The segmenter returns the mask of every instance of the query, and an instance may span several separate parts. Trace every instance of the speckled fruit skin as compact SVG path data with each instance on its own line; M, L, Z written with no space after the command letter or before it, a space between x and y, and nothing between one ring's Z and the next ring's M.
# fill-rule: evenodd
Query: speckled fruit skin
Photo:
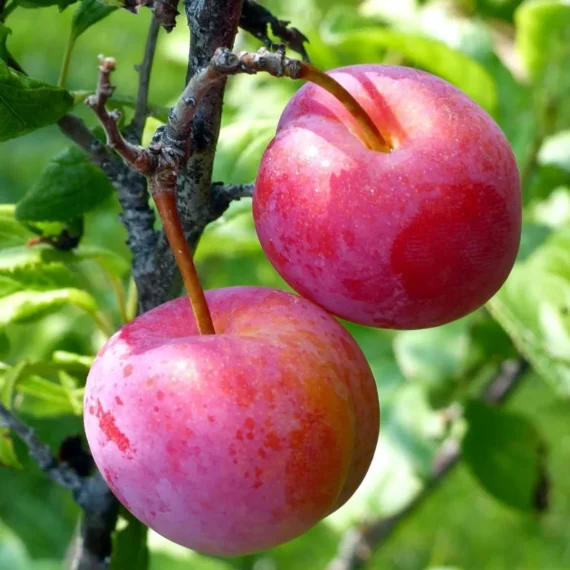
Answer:
M276 136L264 153L256 181L253 210L257 232L265 253L278 272L297 292L342 318L365 325L399 329L413 329L431 327L455 320L483 305L501 286L510 272L519 247L521 227L521 200L519 176L515 159L506 137L489 115L459 90L433 75L406 67L360 64L335 70L329 73L354 95L382 132L392 135L392 153L371 152L354 136L355 122L337 100L318 86L306 83L288 104L280 120Z
M98 468L119 500L146 525L175 542L205 553L230 556L268 549L300 535L346 501L361 483L372 460L378 437L379 413L376 385L366 359L348 332L325 311L294 294L258 287L239 287L207 291L207 298L217 335L198 336L188 298L175 299L141 316L118 331L100 351L89 374L85 394L85 427L89 445Z

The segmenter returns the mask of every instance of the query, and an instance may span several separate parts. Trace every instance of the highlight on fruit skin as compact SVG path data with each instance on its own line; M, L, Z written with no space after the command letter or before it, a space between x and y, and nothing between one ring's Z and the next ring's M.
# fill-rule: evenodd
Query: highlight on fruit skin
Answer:
M199 336L187 297L176 299L142 315L119 330L100 351L89 374L85 390L84 419L87 437L96 465L121 503L146 525L173 541L206 554L232 556L268 549L299 536L348 500L363 480L376 449L379 427L379 410L377 388L368 363L352 336L328 313L297 295L261 287L233 287L205 292L217 334Z
M357 136L358 129L348 111L331 95L316 85L305 84L285 107L274 138L264 153L258 173L253 200L253 215L260 242L270 262L293 289L340 318L369 326L398 329L417 329L437 326L457 319L481 307L502 285L511 271L519 248L522 215L520 181L516 161L508 141L494 120L459 89L428 73L409 68L374 64L349 66L328 72L358 100L382 133L387 135L392 149L390 153L370 151Z

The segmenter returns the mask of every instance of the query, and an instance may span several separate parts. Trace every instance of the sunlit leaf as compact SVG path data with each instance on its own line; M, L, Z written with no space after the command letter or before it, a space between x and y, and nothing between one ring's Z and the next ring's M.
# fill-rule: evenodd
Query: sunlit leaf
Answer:
M88 293L79 289L67 288L47 291L22 291L6 296L0 300L0 326L5 326L12 323L26 323L41 318L68 305L74 305L93 315L97 312L97 304L94 298Z
M509 335L520 352L528 359L539 374L564 396L570 395L570 258L570 230L555 233L523 263L516 265L507 282L489 304L490 311Z
M414 33L406 33L379 26L373 27L368 26L364 29L337 33L329 30L327 40L335 49L351 51L356 57L353 63L362 63L377 60L378 50L391 49L399 52L411 63L445 79L462 90L490 113L495 109L497 102L497 89L494 79L481 64L462 53L449 47L443 42Z

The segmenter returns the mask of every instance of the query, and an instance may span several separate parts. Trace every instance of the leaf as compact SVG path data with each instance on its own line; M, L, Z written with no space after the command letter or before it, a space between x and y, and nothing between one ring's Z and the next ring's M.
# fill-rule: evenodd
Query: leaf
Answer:
M149 561L149 553L147 545L147 540L148 528L127 511L123 508L121 511L122 519L119 523L120 530L116 531L113 537L113 549L110 570L147 570Z
M15 219L14 214L15 206L11 206L11 210L3 205L4 206L0 206L0 247L2 249L20 245L29 239L33 234Z
M10 341L7 335L2 331L0 331L0 358L6 358L10 351Z
M477 6L477 11L487 17L494 18L499 18L511 22L516 9L522 2L524 0L479 0L476 2Z
M103 172L89 162L87 155L76 147L68 147L47 165L36 184L18 203L15 214L18 220L35 221L67 221L80 216L93 209L113 193L113 187Z
M467 405L465 417L468 423L468 431L462 442L463 455L466 463L472 473L483 487L498 500L513 508L524 511L536 511L537 494L541 491L545 476L543 463L545 449L541 438L535 427L526 417L491 407L481 402L471 401Z
M18 5L25 8L32 9L42 8L50 6L57 5L60 11L63 11L68 6L76 2L78 0L18 0Z
M524 262L516 265L506 283L499 292L487 305L491 313L511 338L516 347L530 362L535 369L546 381L562 395L566 397L570 395L570 282L570 229L555 233Z
M394 343L394 350L397 361L404 375L407 379L429 384L442 383L458 374L461 370L467 356L469 348L469 319L462 319L452 323L435 328L413 331L406 331L399 334Z
M485 109L489 112L493 112L497 104L497 87L493 78L482 65L460 52L447 46L443 42L417 34L400 32L377 26L371 27L369 21L363 28L347 32L328 31L325 36L326 41L336 49L350 51L356 58L354 63L377 59L378 50L389 49L396 50L412 63L450 82L463 91ZM367 51L363 53L363 45Z
M5 467L19 470L23 470L23 467L18 459L13 446L13 442L8 429L6 428L0 428L0 465Z
M6 46L7 39L9 34L11 34L11 29L6 26L5 24L0 22L0 60L7 62L9 55Z
M17 382L20 378L27 362L23 361L6 371L3 375L0 385L0 403L9 410L11 410L14 390ZM0 427L0 464L6 467L17 469L23 469L15 452L10 434L10 430L6 428Z
M77 390L78 384L77 380L66 372L62 370L58 373L60 384L64 391L67 397L74 414L81 415L83 410L82 399L79 395Z
M552 230L547 226L539 224L527 223L523 223L521 241L517 258L519 261L523 261L529 257L536 249L544 243L551 234Z
M52 124L61 118L73 106L73 97L65 90L28 77L8 67L5 62L0 60L0 142L24 135L44 126Z
M91 295L81 289L67 288L42 292L30 291L23 291L12 294L0 299L0 326L5 326L12 323L24 323L36 320L58 310L67 305L74 305L83 309L90 314L97 314L97 303Z
M43 291L66 287L73 287L77 285L77 280L74 274L64 265L60 263L52 263L37 267L18 269L11 271L0 271L0 297L24 290L28 290Z
M542 165L549 165L558 167L560 169L570 173L570 130L565 130L557 133L546 139L540 149L538 156L538 162Z
M531 76L537 82L542 81L547 74L552 84L557 86L556 92L563 93L562 85L556 84L556 79L563 80L565 76L568 84L567 62L570 52L570 4L565 0L530 0L522 4L516 12L515 19L517 32L516 45Z
M18 270L35 268L40 269L48 264L75 264L90 260L96 261L101 264L110 272L117 275L122 275L129 271L129 263L122 257L110 250L94 246L81 246L71 251L60 251L48 246L41 245L32 247L15 247L4 250L0 259L0 275Z
M27 364L27 361L20 361L19 363L9 369L4 373L4 377L2 381L0 393L0 402L8 409L12 409L13 394L17 383L21 378Z
M234 184L249 183L255 179L258 167L264 150L275 134L276 124L274 120L242 120L225 127L221 131L214 164L213 180L222 180L227 183Z
M90 27L106 17L118 8L102 4L99 0L81 0L74 14L72 21L72 26L71 35L72 41L76 39Z
M93 357L61 350L59 351L55 351L52 356L54 364L55 363L62 366L62 369L71 370L84 370L84 372L88 372L92 365L95 357Z

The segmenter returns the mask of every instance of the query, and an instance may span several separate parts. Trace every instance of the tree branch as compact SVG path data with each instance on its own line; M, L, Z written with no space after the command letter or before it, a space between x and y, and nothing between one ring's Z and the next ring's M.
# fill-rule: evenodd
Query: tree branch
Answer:
M360 570L400 524L416 511L432 493L443 481L447 475L459 462L461 458L461 446L456 440L447 440L442 446L434 459L432 476L426 483L423 489L406 505L399 511L393 515L363 524L360 528L351 529L345 535L340 545L336 558L327 566L327 570ZM501 404L519 384L528 367L527 363L521 360L503 362L499 372L488 385L481 396L486 403Z
M192 250L194 250L206 225L217 218L213 212L210 193L214 157L219 135L225 80L223 79L214 87L209 89L197 107L193 117L189 156L179 173L177 185L177 204L186 239ZM190 30L190 49L186 83L208 64L216 49L220 47L232 47L234 42L242 7L242 0L184 0L184 7ZM165 236L161 236L156 250L155 261L158 273L166 278L154 284L156 290L164 300L179 294L181 285L174 260Z
M139 68L139 82L134 117L128 129L128 137L140 144L148 114L148 96L150 84L150 79L157 43L160 26L156 17L153 14L150 24L145 47L145 51L142 63Z
M304 61L309 61L309 57L305 48L304 43L309 43L308 38L301 33L297 28L289 27L290 22L278 19L268 10L253 0L244 0L243 8L239 24L241 28L248 32L261 41L270 49L275 49L275 44L267 34L269 26L273 35L280 39L286 46L301 54Z
M118 513L118 503L98 472L89 477L82 477L69 465L59 462L52 453L50 448L38 439L34 430L23 423L0 402L0 424L6 427L19 437L27 447L30 456L44 473L53 481L64 488L71 491L75 501L84 513L81 537L82 548L78 548L70 570L107 570L111 551L110 535L115 526Z

